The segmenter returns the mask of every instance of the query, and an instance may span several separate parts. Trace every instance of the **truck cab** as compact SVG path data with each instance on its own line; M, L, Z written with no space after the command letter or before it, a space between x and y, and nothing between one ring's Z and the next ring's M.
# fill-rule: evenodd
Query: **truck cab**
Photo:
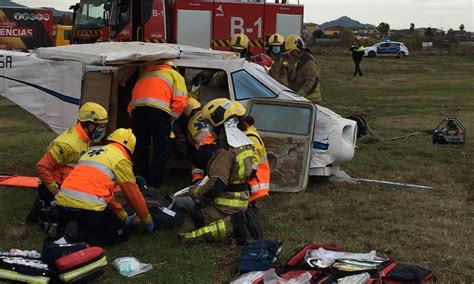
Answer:
M72 26L62 25L56 25L54 26L53 27L53 36L54 46L58 46L69 45L70 43Z

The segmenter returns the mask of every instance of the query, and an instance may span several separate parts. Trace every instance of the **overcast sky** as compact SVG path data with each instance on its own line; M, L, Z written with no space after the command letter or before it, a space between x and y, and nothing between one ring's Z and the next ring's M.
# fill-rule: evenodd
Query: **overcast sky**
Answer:
M366 0L362 1L356 0L300 0L300 3L305 5L305 22L314 22L320 24L324 22L336 19L342 16L348 16L363 23L375 24L376 25L383 21L389 23L391 27L396 29L409 28L410 23L414 23L416 27L425 27L430 26L447 30L451 28L457 29L463 23L467 31L474 31L474 0ZM33 7L46 6L54 7L60 10L68 10L69 6L80 1L76 0L14 0L14 2ZM290 0L290 3L297 3L297 0Z

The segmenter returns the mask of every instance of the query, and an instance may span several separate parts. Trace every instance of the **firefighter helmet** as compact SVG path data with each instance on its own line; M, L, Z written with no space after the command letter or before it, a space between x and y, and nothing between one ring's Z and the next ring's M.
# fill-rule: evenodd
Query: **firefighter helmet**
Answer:
M270 69L272 66L272 60L267 54L263 53L252 56L251 61L266 68L266 69Z
M231 47L232 49L241 50L248 49L249 47L249 39L245 34L241 33L240 34L236 34L232 36L231 41Z
M81 122L87 122L87 121L99 124L104 124L108 122L108 114L105 108L98 104L93 102L86 102L80 109L77 115L77 119Z
M193 110L201 108L201 103L196 99L192 97L191 96L188 100L188 101L187 105L184 111L184 115L189 118Z
M302 52L305 47L305 44L301 37L295 34L292 34L288 36L285 41L285 49L286 53L288 53L295 50L301 52Z
M211 126L216 127L221 125L230 118L234 116L241 116L245 115L245 109L240 103L232 101L228 99L224 98L219 98L211 101L206 104L203 108L201 115L201 120L208 121Z
M246 110L243 106L242 104L237 101L232 101L232 104L234 109L235 115L240 117L245 116L246 112Z
M274 34L273 34L269 37L267 42L269 46L276 46L283 45L285 41L284 37L281 35L277 33L276 33Z
M118 129L117 129L108 136L107 139L109 141L117 142L129 150L132 155L133 153L135 148L136 142L136 138L131 129L120 128Z

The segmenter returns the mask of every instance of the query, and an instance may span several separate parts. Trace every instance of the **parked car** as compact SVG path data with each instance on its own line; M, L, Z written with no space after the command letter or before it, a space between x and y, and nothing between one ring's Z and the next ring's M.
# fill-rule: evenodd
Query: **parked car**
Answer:
M387 41L385 42L381 42L369 47L364 48L364 56L371 58L378 56L395 56L400 58L404 58L404 57L409 55L409 53L408 49L404 44L400 42Z

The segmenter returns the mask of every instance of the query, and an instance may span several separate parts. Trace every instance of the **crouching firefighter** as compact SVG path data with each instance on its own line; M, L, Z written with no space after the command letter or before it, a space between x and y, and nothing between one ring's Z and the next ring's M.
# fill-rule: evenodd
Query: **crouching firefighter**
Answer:
M249 181L250 199L249 197L250 208L256 208L255 200L268 196L270 189L270 167L267 158L267 154L265 146L255 126L254 127L255 122L254 118L250 116L245 116L246 109L237 101L233 101L234 106L241 109L238 113L244 113L244 115L239 116L238 128L245 133L252 142L254 146L254 155L252 158L252 173Z
M48 147L47 151L36 165L40 180L38 188L38 195L35 200L32 208L26 219L26 223L37 223L40 219L47 218L44 213L50 208L50 205L58 191L59 187L78 161L80 157L89 150L89 145L92 140L99 141L105 136L106 126L108 119L108 113L101 105L91 102L86 102L80 109L77 115L77 121L76 125L70 128L53 140Z
M148 232L152 232L155 226L146 206L144 198L137 185L132 169L131 156L135 148L136 138L131 129L119 128L107 137L108 145L94 149L82 156L77 165L63 183L55 197L60 223L65 226L65 235L77 241L84 241L94 245L108 246L123 242L128 239L128 227L136 215L128 216L120 203L115 200L114 193L119 187L128 204L145 225Z
M181 229L180 239L184 241L197 240L213 241L224 240L230 237L235 237L238 241L246 242L245 214L248 204L249 193L248 195L247 185L252 169L252 158L254 154L252 143L244 133L237 128L238 121L237 116L242 115L232 102L228 99L220 98L211 101L203 107L201 119L208 122L210 126L216 133L218 149L209 161L207 169L209 179L192 187L188 193L196 205L190 213L191 217L186 219Z
M201 121L201 105L199 101L193 98L189 98L187 107L184 111L185 116L189 119L187 126L188 139L192 146L191 158L192 166L192 170L191 174L192 178L192 183L195 183L203 179L207 173L207 166L208 162L216 150L217 149L216 138L211 132L206 121Z

